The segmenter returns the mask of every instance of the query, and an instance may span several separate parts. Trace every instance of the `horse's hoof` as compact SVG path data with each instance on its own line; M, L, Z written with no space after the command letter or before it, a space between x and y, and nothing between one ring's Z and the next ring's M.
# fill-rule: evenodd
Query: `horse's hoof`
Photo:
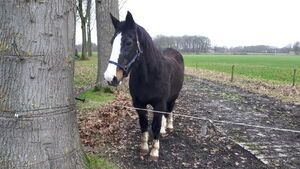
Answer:
M158 162L159 157L157 156L150 156L149 161Z
M169 135L166 133L160 133L161 138L162 137L165 137Z
M174 131L174 129L172 128L168 128L166 129L168 133L170 133Z
M149 151L147 150L145 150L141 149L140 152L140 156L143 157L147 155Z

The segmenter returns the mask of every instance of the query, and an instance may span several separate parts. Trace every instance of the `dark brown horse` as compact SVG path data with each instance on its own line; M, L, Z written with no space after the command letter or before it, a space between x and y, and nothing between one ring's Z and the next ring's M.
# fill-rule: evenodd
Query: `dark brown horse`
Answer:
M184 76L184 64L182 55L174 49L169 48L161 50L155 46L150 36L145 30L144 28L136 24L130 12L127 12L126 20L121 22L111 15L112 22L115 29L115 33L112 39L112 51L108 67L104 75L105 78L110 85L117 86L130 72L129 86L134 108L135 107L145 109L148 104L152 106L154 110L168 112L172 112L176 100L182 87ZM158 160L159 154L159 134L166 134L166 128L173 130L173 123L172 115L165 115L167 119L160 113L156 113L154 112L152 124L153 139L150 155L151 160ZM148 143L148 121L146 111L142 110L137 110L142 133L141 138L141 154L145 155L149 152Z

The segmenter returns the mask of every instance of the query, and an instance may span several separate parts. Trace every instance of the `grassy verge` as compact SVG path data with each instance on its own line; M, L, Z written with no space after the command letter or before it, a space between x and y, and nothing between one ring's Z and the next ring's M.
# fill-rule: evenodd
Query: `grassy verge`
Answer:
M98 91L93 88L85 91L80 94L79 98L87 100L84 102L79 102L77 103L77 107L78 107L80 111L80 109L89 108L100 108L104 104L110 101L114 100L113 90L112 92L109 88L105 88L103 89Z
M95 84L96 80L97 72L97 57L89 57L89 60L76 60L75 64L75 68L74 83L75 88L80 88L88 85Z
M281 83L277 81L265 80L261 80L254 78L250 78L246 76L238 75L235 76L233 82L230 82L230 78L231 78L230 74L226 73L217 72L204 69L202 69L188 68L188 67L185 69L185 73L200 77L201 78L207 79L229 85L233 85L244 89L250 91L263 94L280 99L281 100L289 102L292 102L296 104L300 104L300 86L298 83L297 85L293 87L289 84L287 84ZM229 94L224 94L227 95Z
M75 65L75 74L74 76L75 88L81 88L92 87L96 80L97 72L97 57L89 57L89 59L87 60L76 60ZM79 98L84 99L86 99L86 102L83 102L77 101L77 107L79 111L79 113L85 113L84 109L95 109L99 108L104 105L103 104L95 103L96 102L106 103L115 99L113 93L109 88L105 88L100 90L96 90L92 88L83 92L79 95ZM94 154L87 154L86 156L86 160L88 169L117 169L117 167L111 163L108 159L102 157Z
M88 169L118 169L117 167L113 165L105 159L95 155L91 154L90 154L86 156L86 160Z

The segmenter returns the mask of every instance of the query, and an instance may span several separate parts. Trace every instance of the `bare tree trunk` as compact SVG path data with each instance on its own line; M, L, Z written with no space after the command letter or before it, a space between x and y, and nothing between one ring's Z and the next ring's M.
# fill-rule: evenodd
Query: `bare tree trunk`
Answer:
M87 48L88 56L92 56L92 49L91 34L91 12L92 0L88 0L87 4L88 3L87 7L88 5L90 8L91 9L86 11L88 12L87 15L87 39L88 37L87 42Z
M118 0L95 0L96 6L96 14L97 28L98 60L98 69L96 86L99 90L104 84L104 71L106 70L111 51L111 46L110 41L114 31L113 25L111 24L110 13L112 13L115 17L119 18L119 13Z
M74 107L73 89L75 38L75 0L53 0L49 1L17 0L2 0L0 4L0 99L0 168L10 169L11 168L22 169L79 169L84 168Z
M87 26L87 39L88 37L87 44L87 50L88 56L92 56L92 49L91 34L91 28L90 21L88 21Z
M82 60L86 60L87 58L86 53L87 55L87 47L86 32L86 22L82 20L81 22L82 38L82 49L81 58Z
M81 22L82 36L82 54L81 58L82 60L86 60L87 58L88 43L87 40L87 24L89 17L90 19L91 4L91 0L87 0L86 3L86 8L85 13L84 15L83 8L83 0L78 0L78 4L77 8Z

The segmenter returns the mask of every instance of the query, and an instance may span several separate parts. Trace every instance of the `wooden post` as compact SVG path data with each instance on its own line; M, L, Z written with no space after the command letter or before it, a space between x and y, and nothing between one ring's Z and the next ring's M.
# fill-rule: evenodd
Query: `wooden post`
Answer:
M294 69L293 79L293 83L292 86L295 86L296 78L296 69Z
M229 81L233 82L234 70L234 65L232 65L231 80Z

